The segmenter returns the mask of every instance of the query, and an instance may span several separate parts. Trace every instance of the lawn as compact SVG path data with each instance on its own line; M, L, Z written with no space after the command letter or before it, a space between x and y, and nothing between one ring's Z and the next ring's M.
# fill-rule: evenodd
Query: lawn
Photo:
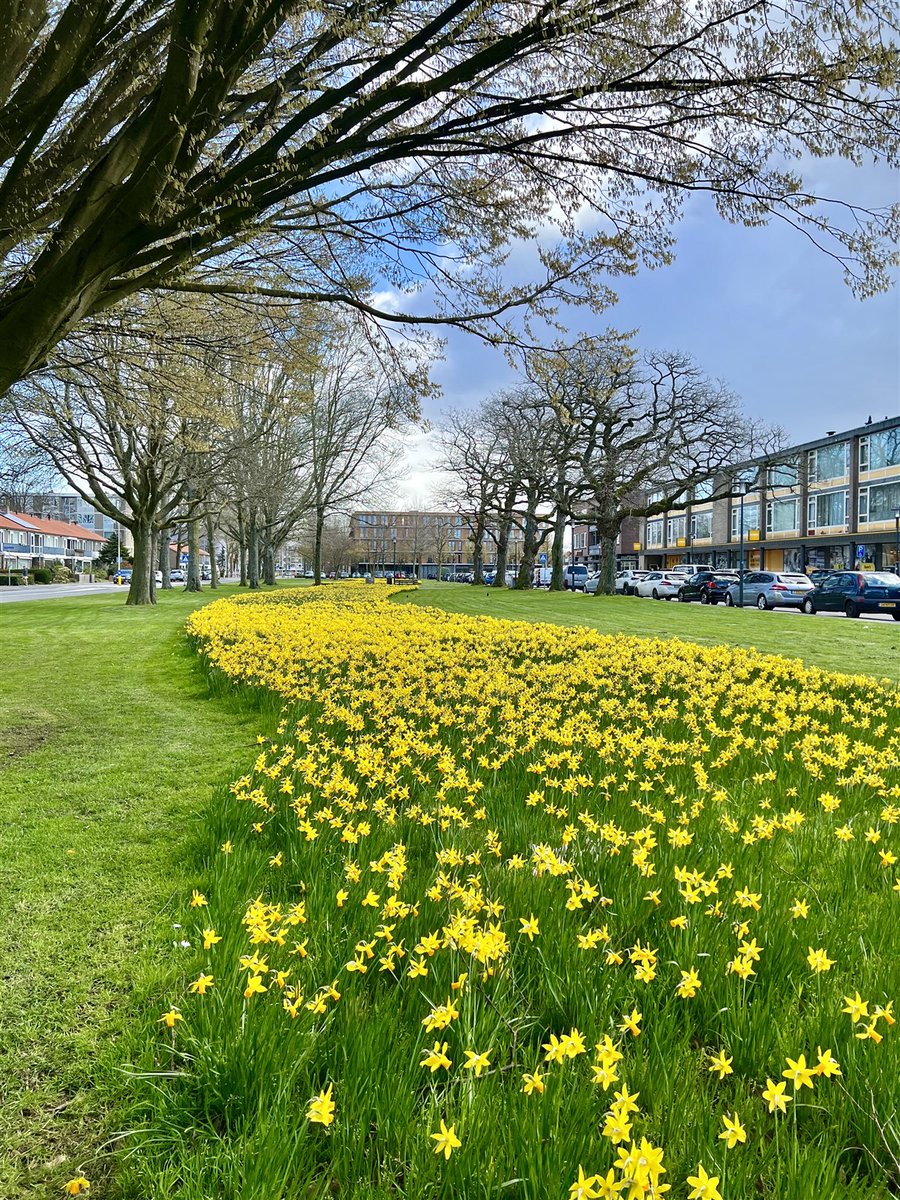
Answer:
M136 1110L131 1094L138 1087L121 1070L130 1059L154 1062L158 1014L172 1002L172 980L183 976L181 941L192 916L184 901L198 881L218 878L218 847L242 808L227 785L248 770L257 752L256 738L274 732L276 718L245 694L217 690L214 698L182 633L186 617L213 595L188 596L180 592L164 593L156 610L126 609L119 594L0 607L0 1004L0 1193L4 1200L59 1194L60 1185L84 1163L98 1200L116 1193L110 1162L113 1132L148 1116L146 1094ZM497 592L454 585L429 585L395 602L615 632L677 636L708 645L729 644L796 656L813 665L900 680L897 626L562 594ZM126 1168L119 1180L130 1197L169 1196L184 1163L176 1158L147 1191L148 1174ZM252 879L234 875L233 904L255 893L283 842L266 834L262 866L251 856ZM333 650L334 690L350 707L330 714L322 728L340 730L355 702L341 674L342 645ZM224 1160L225 1195L241 1195L241 1157ZM341 1055L367 1055L363 1041L337 1050L338 1023L321 1042ZM282 834L294 871L307 851ZM265 1154L258 1159L259 1195L268 1200L266 1166ZM199 1156L194 1164L200 1195L209 1167ZM324 695L300 710L316 723ZM342 1152L356 1171L358 1150L349 1141ZM415 642L398 648L415 659ZM392 1000L380 1015L392 1021ZM313 1162L309 1182L321 1179ZM562 1142L556 1160L570 1153Z
M181 632L190 610L212 598L208 589L200 596L164 592L156 609L128 609L121 594L4 605L0 610L0 1126L0 1197L57 1195L84 1152L93 1157L115 1118L115 1057L105 1051L125 1036L135 1012L157 987L162 954L178 936L170 900L190 871L190 852L214 788L246 763L252 738L265 723L260 714L212 700Z
M283 717L208 812L205 852L174 904L190 947L171 950L171 990L144 1016L137 1089L120 1183L128 1197L399 1200L591 1200L596 1197L689 1200L884 1200L900 1182L900 1024L896 1021L900 875L900 696L894 686L805 668L798 660L719 645L605 636L573 625L481 621L396 600L386 589L359 584L208 606L190 624L216 689L281 697Z
M804 663L850 674L863 673L900 682L900 625L893 622L807 616L791 612L759 612L750 608L743 610L633 598L589 596L582 593L502 590L455 584L424 583L419 591L400 598L399 602L433 605L447 611L530 621L545 621L563 625L584 625L602 632L652 637L679 637L708 646L720 644L755 648L763 652L800 658Z

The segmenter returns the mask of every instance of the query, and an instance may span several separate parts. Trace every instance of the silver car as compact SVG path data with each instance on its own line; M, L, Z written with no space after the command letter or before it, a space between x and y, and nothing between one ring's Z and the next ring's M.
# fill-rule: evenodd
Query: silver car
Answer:
M806 596L815 586L806 574L768 571L747 572L744 578L743 589L743 605L755 605L762 611L778 607L801 607ZM739 582L735 582L729 587L725 601L727 606L739 605L740 587Z

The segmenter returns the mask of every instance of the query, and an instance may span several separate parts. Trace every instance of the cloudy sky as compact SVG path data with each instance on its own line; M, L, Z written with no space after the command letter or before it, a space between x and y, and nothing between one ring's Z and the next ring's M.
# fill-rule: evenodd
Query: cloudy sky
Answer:
M678 349L691 354L708 374L721 378L741 397L746 412L784 427L791 441L809 440L833 429L845 429L900 412L900 288L867 301L856 301L843 280L840 266L814 247L804 235L778 221L758 230L737 227L720 220L708 198L693 198L679 227L676 262L670 267L616 282L620 303L592 325L583 310L576 315L580 328L596 333L608 326L637 330L635 345L658 349ZM445 359L432 374L443 390L442 399L432 404L426 415L435 420L445 407L473 405L493 390L513 382L513 374L502 355L459 333L449 337ZM892 175L830 165L817 168L829 179L816 181L824 188L861 202L886 203L898 200L900 180ZM437 481L429 466L434 451L428 433L410 435L399 504L426 502Z

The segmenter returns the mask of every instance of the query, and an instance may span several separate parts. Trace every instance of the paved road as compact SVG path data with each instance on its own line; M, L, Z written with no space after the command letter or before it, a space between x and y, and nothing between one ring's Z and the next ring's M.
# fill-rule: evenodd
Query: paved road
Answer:
M127 591L124 587L104 581L103 582L68 584L30 585L26 587L0 587L0 603L17 602L89 595L106 592Z

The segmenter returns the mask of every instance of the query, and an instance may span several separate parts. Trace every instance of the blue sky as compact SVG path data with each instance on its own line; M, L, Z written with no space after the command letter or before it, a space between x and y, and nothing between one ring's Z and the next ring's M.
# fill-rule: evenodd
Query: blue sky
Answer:
M675 263L667 268L616 282L620 303L592 323L583 310L573 316L589 333L605 328L636 329L635 345L657 349L677 349L690 353L708 374L724 379L741 398L746 413L782 426L793 443L812 439L832 429L844 429L900 413L900 288L866 301L856 300L844 282L840 266L783 221L750 230L722 221L706 197L693 199L679 228ZM444 396L425 414L435 419L445 407L470 405L515 378L503 356L461 333L449 336L445 360L435 366L433 374ZM819 168L845 196L885 203L896 199L900 184L896 176L831 165ZM428 438L412 439L408 495L428 492Z

